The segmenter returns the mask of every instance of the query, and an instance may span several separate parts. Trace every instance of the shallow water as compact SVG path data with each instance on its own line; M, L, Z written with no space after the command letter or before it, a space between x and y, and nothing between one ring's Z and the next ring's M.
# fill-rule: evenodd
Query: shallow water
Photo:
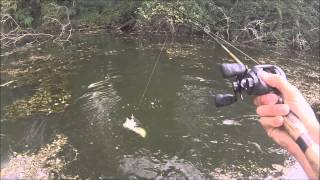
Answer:
M180 50L175 54L163 51L150 85L140 105L139 101L162 45L163 38L150 41L132 38L122 38L99 34L75 38L71 44L62 47L48 46L26 53L27 57L33 54L48 54L72 61L83 60L68 71L72 73L63 80L72 94L70 104L63 113L47 115L30 116L20 121L13 122L8 119L1 118L1 140L2 155L1 164L5 163L9 154L14 151L20 152L35 149L49 142L56 133L61 133L67 136L71 145L77 149L79 154L78 159L67 166L65 172L72 175L78 175L82 178L112 178L183 179L204 179L216 177L220 174L234 173L238 176L249 177L256 173L258 177L265 177L269 172L260 171L265 168L272 168L272 164L283 164L287 155L265 135L264 129L260 128L251 97L242 102L238 102L228 107L218 108L214 106L213 94L220 93L230 89L230 84L223 79L216 64L224 62L226 55L219 47L210 42L184 40L179 43L167 44L166 48L177 46L184 49L182 54ZM2 88L1 99L2 108L14 100L32 93L37 85L30 87L25 87L15 91ZM138 119L147 132L146 139L125 129L121 126L132 113Z

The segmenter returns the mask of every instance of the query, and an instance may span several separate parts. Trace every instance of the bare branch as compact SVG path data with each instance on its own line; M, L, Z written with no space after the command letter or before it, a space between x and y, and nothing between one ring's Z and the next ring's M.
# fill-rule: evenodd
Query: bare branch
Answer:
M13 52L19 43L19 46L23 46L27 44L32 45L39 45L49 41L61 43L62 42L66 42L70 41L72 34L73 29L71 23L69 15L69 9L65 6L60 6L51 3L51 4L58 15L60 10L66 13L65 19L60 19L53 17L47 16L43 18L50 23L53 23L57 25L57 29L59 29L61 33L57 34L38 32L25 28L24 28L9 14L5 13L1 13L0 23L1 27L0 33L1 47L4 48L12 48ZM0 56L3 56L2 51ZM7 54L9 53L4 53Z

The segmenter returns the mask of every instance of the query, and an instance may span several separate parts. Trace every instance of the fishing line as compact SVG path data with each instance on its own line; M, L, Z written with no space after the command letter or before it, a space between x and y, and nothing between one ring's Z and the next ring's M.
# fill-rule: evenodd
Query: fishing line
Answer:
M153 66L153 68L148 78L148 80L145 87L143 92L141 96L138 104L138 108L140 107L143 99L148 89L150 84L156 68L160 60L160 58L164 48L165 48L167 40L167 34L165 38L165 39L162 45L160 52L157 57Z
M260 63L244 52L227 41L215 34L211 32L209 26L204 26L206 27L201 26L199 22L195 20L198 23L193 22L192 20L188 19L190 23L194 24L196 26L202 30L209 36L213 39L214 39L216 43L220 45L232 58L234 60L238 63L243 64L229 49L220 42L221 41L229 46L233 48L257 64L261 64ZM148 80L145 87L143 92L139 100L138 107L138 109L141 105L143 99L149 87L156 68L159 62L162 52L166 45L167 39L167 34L166 37L162 46L160 52L157 57L153 66L153 68L148 78ZM183 12L182 14L183 14L186 16Z
M232 53L231 54L228 52L231 52L216 39L217 38L222 41L226 44L233 48L251 60L257 64L261 64L256 60L254 59L250 56L241 50L230 43L224 39L218 36L210 31L209 27L202 28L203 27L201 27L206 34L207 34L211 37L226 50L229 54L230 56ZM237 57L235 60L238 62L236 59L238 59ZM241 61L240 62L241 64Z
M260 63L256 60L244 52L227 41L226 40L211 32L209 26L202 26L200 22L196 20L191 20L189 17L188 20L191 24L192 24L196 26L202 30L208 35L215 40L215 42L221 46L237 63L239 63L243 64L234 54L219 41L218 42L218 38L220 40L242 54L246 57L253 61L254 62L259 65ZM178 11L179 12L186 17L188 17L184 12Z
M238 63L243 64L232 52L221 43L213 36L214 34L213 35L211 34L210 33L209 27L207 25L204 29L203 27L203 31L208 35L215 40L215 42L219 44L234 60Z

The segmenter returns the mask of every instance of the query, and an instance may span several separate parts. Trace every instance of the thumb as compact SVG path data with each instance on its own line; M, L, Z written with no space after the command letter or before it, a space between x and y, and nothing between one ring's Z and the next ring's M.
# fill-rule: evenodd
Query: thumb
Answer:
M268 73L264 71L260 71L262 72L259 72L259 75L262 80L270 86L275 88L280 91L280 93L284 96L290 96L295 94L298 93L296 88L289 83L285 78L279 75L275 74Z

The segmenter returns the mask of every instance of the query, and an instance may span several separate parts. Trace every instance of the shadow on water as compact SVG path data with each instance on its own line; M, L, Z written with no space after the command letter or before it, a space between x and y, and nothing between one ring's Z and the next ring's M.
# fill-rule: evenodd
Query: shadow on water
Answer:
M260 172L260 168L270 168L272 164L283 164L286 157L285 153L269 140L259 125L250 99L221 109L215 108L212 94L224 92L230 85L223 80L216 64L221 63L225 55L223 51L206 42L194 43L188 42L183 48L170 45L170 51L165 51L161 57L148 90L141 104L138 104L156 58L162 45L132 38L116 38L106 35L98 35L90 37L80 37L62 53L66 58L77 59L84 59L82 65L77 67L69 80L72 97L70 105L61 116L50 116L46 119L34 119L25 123L22 129L28 129L22 141L29 149L36 148L47 142L47 137L57 132L62 133L68 137L70 143L79 153L77 160L70 165L66 171L70 174L78 175L82 178L91 178L114 179L118 178L159 179L210 179L220 173L238 172L235 177L248 177L255 173L260 177L264 177L269 172ZM121 126L132 113L138 119L141 126L147 130L147 137L143 138ZM6 133L13 137L18 136L18 133L12 131L18 127L10 126Z

